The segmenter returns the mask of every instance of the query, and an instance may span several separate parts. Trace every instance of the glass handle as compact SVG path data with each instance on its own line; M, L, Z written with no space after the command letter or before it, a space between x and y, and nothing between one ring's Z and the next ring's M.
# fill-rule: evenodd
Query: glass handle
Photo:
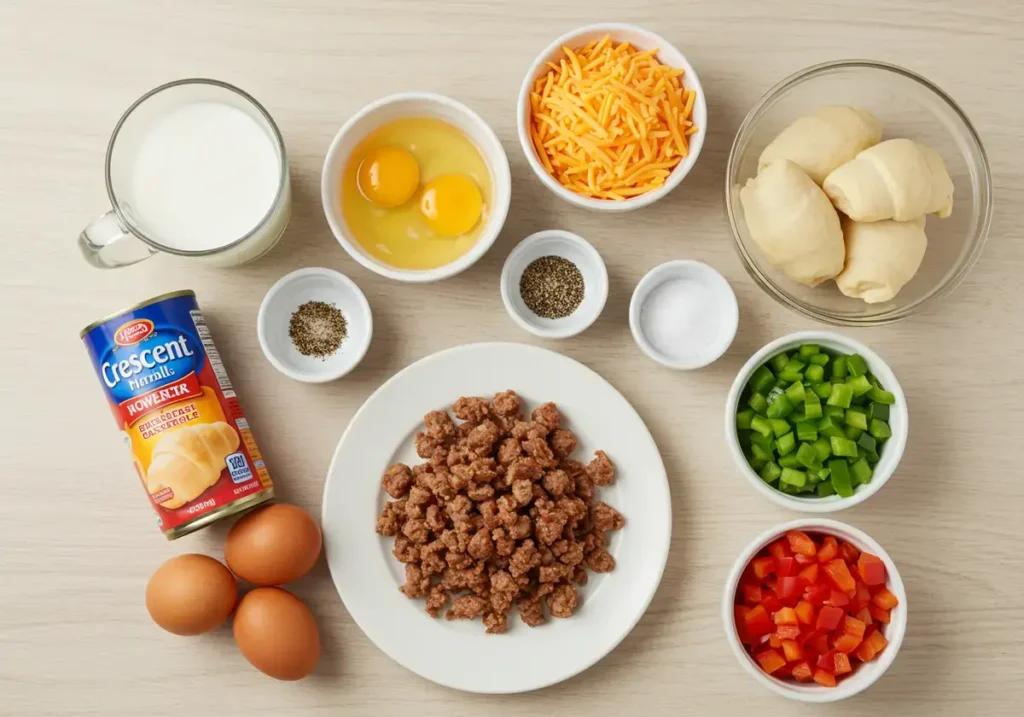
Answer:
M137 263L152 256L157 251L127 231L122 225L113 211L109 211L88 225L79 235L78 245L86 261L97 268L117 268Z

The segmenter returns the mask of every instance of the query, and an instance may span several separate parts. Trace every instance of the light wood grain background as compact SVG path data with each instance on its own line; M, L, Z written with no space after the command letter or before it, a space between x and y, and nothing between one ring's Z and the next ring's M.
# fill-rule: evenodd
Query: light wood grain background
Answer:
M132 0L8 0L0 13L0 525L0 715L521 715L578 713L592 715L1018 715L1024 702L1024 593L1021 458L1024 251L1017 218L1024 204L1024 130L1021 126L1024 10L1017 0L654 1L290 0L139 2ZM603 252L612 281L603 318L581 337L550 345L600 371L631 400L652 429L670 471L675 519L674 541L665 578L647 615L617 650L582 676L538 693L499 699L448 692L404 671L375 648L348 618L322 565L295 587L317 614L325 647L318 674L299 684L276 683L252 670L239 655L227 630L195 639L175 638L151 625L143 605L144 584L159 562L184 550L219 554L223 528L167 544L157 532L76 333L94 319L151 295L185 287L196 289L283 497L318 513L323 480L336 440L356 408L379 383L410 362L445 347L482 340L534 341L507 318L497 292L500 263L520 237L547 226L580 231ZM997 210L987 248L967 281L942 304L895 326L849 332L888 358L907 392L912 416L908 450L897 474L877 497L839 516L875 536L898 562L909 593L908 637L890 672L869 692L844 704L812 709L771 696L740 669L724 640L718 612L720 588L736 553L759 531L792 516L749 491L729 460L720 430L723 399L736 370L755 349L780 334L816 325L775 305L748 279L732 247L721 198L728 146L747 109L777 80L807 65L839 57L869 57L900 64L924 74L952 94L976 124L992 160ZM126 105L155 85L189 75L221 78L251 91L276 117L290 150L295 216L280 248L251 267L228 271L197 269L159 258L115 273L91 269L79 258L73 240L86 221L107 209L101 166L108 134ZM358 267L333 240L319 207L318 184L321 157L341 123L369 100L408 88L443 92L471 104L498 131L512 163L514 195L506 231L471 272L428 287L393 284ZM701 74L711 108L707 140L697 169L671 197L641 213L600 218L559 202L531 175L515 139L514 103L524 71L549 40L576 26L602 20L631 20L677 43ZM254 319L264 291L285 272L312 264L340 269L361 285L375 311L375 338L367 358L350 377L327 386L298 385L273 370L258 350ZM707 261L731 280L740 301L740 331L727 357L701 372L676 373L656 367L633 346L626 322L629 293L644 272L661 261L683 257Z

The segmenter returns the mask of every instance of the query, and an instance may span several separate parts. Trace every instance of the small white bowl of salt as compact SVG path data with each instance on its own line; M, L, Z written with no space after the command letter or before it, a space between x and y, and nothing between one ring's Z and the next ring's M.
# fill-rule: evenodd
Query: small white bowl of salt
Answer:
M651 359L671 369L686 370L701 368L717 360L728 348L734 339L738 324L738 304L732 288L721 274L704 263L688 260L676 260L659 265L646 274L636 287L630 303L629 320L632 335L639 348Z

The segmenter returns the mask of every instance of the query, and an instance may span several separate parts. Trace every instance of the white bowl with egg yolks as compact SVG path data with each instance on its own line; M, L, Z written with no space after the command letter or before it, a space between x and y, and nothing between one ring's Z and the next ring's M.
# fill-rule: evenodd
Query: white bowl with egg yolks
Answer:
M326 218L335 237L348 254L363 266L378 274L394 280L413 283L433 282L453 276L470 267L484 255L495 241L505 222L511 198L511 180L507 156L497 136L481 117L466 105L444 96L428 93L409 92L387 96L368 105L347 121L337 133L328 150L324 161L321 182L321 197ZM433 117L447 122L460 130L475 144L486 164L492 180L491 207L479 236L469 251L448 264L432 269L414 270L392 267L367 253L353 235L345 220L341 205L341 185L346 166L353 151L371 132L383 125L405 117Z
M705 95L696 71L681 52L659 35L634 25L619 23L601 23L578 28L559 37L540 53L526 74L518 98L517 125L520 144L533 171L545 186L558 196L572 204L590 210L612 213L631 211L651 204L665 196L678 186L697 163L707 131L707 107ZM662 64L685 71L681 78L683 88L696 91L691 118L698 129L689 139L688 155L673 168L663 185L639 195L620 201L587 197L576 193L562 185L546 171L537 155L530 133L531 93L534 83L547 69L547 62L557 63L566 56L563 47L576 48L609 35L614 42L626 42L640 50L657 49L656 57Z

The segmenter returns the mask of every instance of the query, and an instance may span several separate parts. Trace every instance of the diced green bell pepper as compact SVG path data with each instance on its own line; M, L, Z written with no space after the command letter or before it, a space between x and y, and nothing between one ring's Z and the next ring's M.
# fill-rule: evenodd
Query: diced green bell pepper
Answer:
M891 405L895 403L895 398L894 394L873 385L867 392L868 398L875 402L886 405Z
M831 417L834 419L838 419L837 422L841 423L845 421L845 411L846 409L840 406L834 406L826 404L823 408L824 416Z
M752 392L758 392L763 394L767 394L775 384L775 376L767 366L762 365L755 371L750 380L748 385L750 386Z
M820 460L824 461L832 455L831 448L831 444L829 438L820 438L812 443L813 446L818 454Z
M826 382L819 383L813 386L813 391L820 399L825 400L830 396L832 388L832 384L826 381Z
M751 433L751 445L755 445L759 446L766 451L771 451L775 449L776 444L771 435L765 436L759 433Z
M830 442L833 455L840 457L851 457L855 458L858 456L856 443L853 441L844 437L830 436Z
M863 430L853 426L844 426L843 430L845 437L855 442L864 432Z
M799 356L804 359L808 359L815 355L820 354L821 350L820 346L815 344L805 344L800 346L799 351Z
M771 364L776 373L781 372L789 361L788 356L784 351L771 359Z
M835 494L835 490L832 485L831 481L824 481L816 485L817 493L819 497L828 497Z
M809 363L814 365L823 366L821 367L827 366L831 358L826 354L820 353L815 355L808 358Z
M774 452L766 450L756 443L753 443L751 447L752 454L755 460L770 461L774 459Z
M768 408L768 404L766 396L758 392L754 392L748 400L748 406L754 410L758 414L763 416L766 412Z
M831 393L827 401L827 405L839 406L845 409L850 407L852 398L854 393L853 389L845 383L834 383L832 389Z
M802 382L795 382L787 388L785 392L790 401L795 404L804 401L805 395L805 388Z
M795 452L790 454L781 456L778 460L779 465L784 468L799 468L800 466L799 462L796 458Z
M762 459L758 459L751 456L748 458L748 462L751 468L756 472L761 470L767 462Z
M869 407L868 414L870 418L888 422L890 419L890 412L889 405L872 401Z
M818 481L824 480L829 478L831 473L830 469L823 467L817 471L816 477Z
M874 418L870 421L869 431L871 436L880 441L889 438L892 434L890 426L885 421Z
M863 433L857 440L857 445L870 454L877 454L877 443L876 439L867 433Z
M769 400L769 404L767 410L766 415L769 419L774 418L784 418L792 413L794 406L785 393L780 393L773 401Z
M796 447L796 438L792 432L779 437L776 442L776 447L780 456L785 456L793 452Z
M800 487L804 486L807 481L807 477L806 472L790 468L783 468L782 470L781 481L791 486Z
M774 435L777 437L784 435L792 430L792 426L787 421L780 419L769 419L769 422L772 427Z
M798 382L803 380L803 373L798 371L782 370L778 375L781 380L787 383Z
M742 430L751 428L751 421L755 414L754 409L747 409L737 412L736 421L737 428Z
M757 433L765 437L770 437L774 434L771 425L767 419L759 415L755 415L751 421L751 429Z
M868 428L868 421L866 413L864 411L857 408L850 408L846 410L844 420L846 425L855 427L865 432Z
M832 365L832 378L834 382L846 378L848 374L847 361L847 357L843 355L834 358Z
M762 479L767 483L775 483L781 477L782 471L781 467L773 461L768 461L761 470L759 474Z
M821 404L821 400L813 391L805 393L804 406L804 414L809 419L822 417L823 413Z
M855 377L847 378L845 385L849 386L854 396L864 396L867 394L874 388L866 376L862 375Z
M823 467L816 450L808 443L801 443L797 451L797 459L803 467L816 471Z
M872 469L864 459L857 460L859 461L854 462L850 469L853 479L859 484L865 484L870 482L873 473Z
M842 497L850 497L854 494L849 465L846 460L840 459L829 460L828 467L831 473L831 484L836 493Z
M798 372L802 372L807 364L801 361L796 358L789 360L783 370L786 371Z
M845 435L836 418L825 416L818 423L818 430L819 434L830 438L834 437L845 438Z
M813 442L817 439L818 435L817 430L817 420L810 419L796 423L796 433L797 437L800 441Z
M862 447L858 446L858 456L867 460L870 465L874 465L879 461L880 457L877 452L869 451Z
M868 368L865 360L858 354L852 354L847 357L846 363L848 372L851 377L858 377L866 375L868 372Z
M821 383L824 379L824 371L823 367L811 363L804 372L804 378L812 384Z

